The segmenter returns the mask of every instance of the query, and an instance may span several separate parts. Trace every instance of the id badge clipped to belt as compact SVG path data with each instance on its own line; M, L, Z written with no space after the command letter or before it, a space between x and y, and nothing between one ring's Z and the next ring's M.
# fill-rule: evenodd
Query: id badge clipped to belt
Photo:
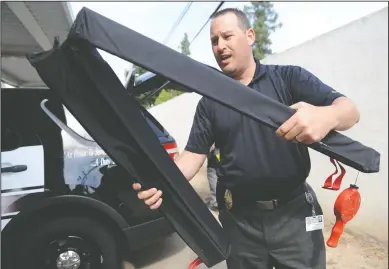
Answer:
M312 207L312 216L306 217L305 221L306 225L306 230L307 232L324 229L324 219L323 215L316 215L315 206L315 204L313 196L307 189L305 192L305 196L306 200Z

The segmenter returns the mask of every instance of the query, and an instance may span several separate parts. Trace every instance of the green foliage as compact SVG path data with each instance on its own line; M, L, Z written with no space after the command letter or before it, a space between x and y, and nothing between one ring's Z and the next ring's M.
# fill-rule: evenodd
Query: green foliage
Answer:
M182 94L182 92L176 90L170 89L163 89L160 93L156 100L154 104L156 105L161 104L173 98Z
M282 27L282 23L278 23L278 15L275 11L271 2L250 2L250 4L245 6L243 10L250 22L255 32L256 37L256 41L253 47L253 52L255 57L261 60L268 55L272 54L271 47L272 43L270 39L270 34L277 29Z
M180 49L182 54L190 56L188 55L192 54L190 52L189 46L190 48L190 44L187 33L185 33L183 38L180 44Z

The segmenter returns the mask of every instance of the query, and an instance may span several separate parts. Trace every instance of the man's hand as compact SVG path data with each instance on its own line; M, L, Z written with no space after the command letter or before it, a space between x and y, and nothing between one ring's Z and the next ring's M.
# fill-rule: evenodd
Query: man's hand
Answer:
M194 177L199 170L203 164L205 160L207 155L203 154L198 154L194 153L184 150L179 156L176 160L175 163L180 170L183 174L185 178L189 181ZM149 206L149 208L153 210L158 209L161 205L163 201L161 197L162 195L162 191L155 188L141 191L142 187L139 183L134 183L132 186L135 191L138 192L138 197L140 200L144 200L145 204Z
M163 201L161 197L163 192L154 188L143 191L139 191L141 190L141 185L138 183L134 183L132 187L133 187L134 190L138 192L138 197L139 199L144 200L145 204L149 206L150 209L154 210L158 209L161 205Z
M324 107L320 107L314 106L304 102L300 102L290 107L297 110L295 114L285 122L277 129L276 134L283 137L287 140L291 140L294 142L300 142L306 144L310 144L321 141L329 132L337 126L337 120L332 113L331 106Z

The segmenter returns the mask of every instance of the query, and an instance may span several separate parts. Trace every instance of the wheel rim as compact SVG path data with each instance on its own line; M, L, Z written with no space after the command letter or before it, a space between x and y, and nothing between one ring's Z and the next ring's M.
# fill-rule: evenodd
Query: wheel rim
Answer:
M77 236L61 236L52 240L46 241L41 247L36 249L43 251L38 256L38 263L41 264L41 268L50 269L89 269L100 268L102 261L102 256L99 248L93 241L87 240L85 238Z
M71 250L67 250L59 255L56 261L56 265L58 269L77 269L79 268L81 264L81 260L79 254L76 252Z

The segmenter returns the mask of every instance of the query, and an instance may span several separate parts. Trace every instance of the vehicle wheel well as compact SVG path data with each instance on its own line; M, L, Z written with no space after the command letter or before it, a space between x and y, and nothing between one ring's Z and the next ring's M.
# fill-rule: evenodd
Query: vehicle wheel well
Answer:
M130 247L124 233L119 225L107 214L97 209L90 206L76 203L72 204L66 203L67 204L51 206L41 209L34 213L34 218L40 221L44 221L50 219L67 216L78 217L88 217L97 221L104 226L113 233L114 238L118 245L119 253L120 257L124 259L128 257L130 249ZM21 226L25 225L25 223L20 223Z

